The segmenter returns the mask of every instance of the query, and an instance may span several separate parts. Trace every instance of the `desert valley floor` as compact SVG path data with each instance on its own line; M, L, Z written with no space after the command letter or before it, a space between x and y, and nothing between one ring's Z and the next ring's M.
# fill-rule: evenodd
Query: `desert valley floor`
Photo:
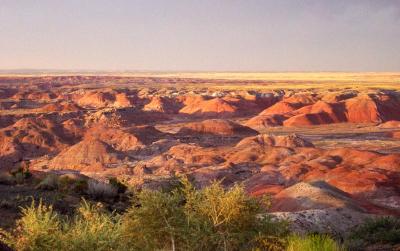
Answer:
M5 75L0 77L0 172L4 179L14 168L27 168L36 178L53 172L58 175L83 176L101 180L113 177L138 188L157 188L169 185L178 176L185 173L199 188L214 180L221 180L226 188L237 182L243 183L250 196L270 195L272 199L271 213L292 219L300 232L304 228L336 232L345 231L370 215L400 215L400 74L383 73L267 74L144 74L135 74L69 75ZM0 186L0 214L8 219L0 221L0 227L6 227L18 217L16 208L25 202L24 196L54 196L50 192L36 189L34 184L11 186L4 181ZM80 199L69 196L62 201L71 206Z

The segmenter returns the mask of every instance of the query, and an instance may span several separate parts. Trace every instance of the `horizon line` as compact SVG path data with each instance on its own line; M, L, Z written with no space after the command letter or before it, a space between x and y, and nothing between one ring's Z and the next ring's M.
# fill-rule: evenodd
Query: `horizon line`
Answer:
M34 74L57 73L82 73L86 74L95 73L140 73L204 73L400 73L400 70L396 71L367 70L365 71L343 70L275 70L270 71L266 70L124 70L90 69L51 69L43 68L45 69L37 68L17 68L13 69L0 69L0 75L9 74Z

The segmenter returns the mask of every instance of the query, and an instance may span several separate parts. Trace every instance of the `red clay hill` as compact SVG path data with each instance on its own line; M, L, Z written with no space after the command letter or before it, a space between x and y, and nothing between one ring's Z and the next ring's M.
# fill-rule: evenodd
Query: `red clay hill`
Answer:
M400 120L400 115L398 111L400 104L398 96L381 93L373 93L371 94L358 94L357 96L347 95L343 95L338 98L325 98L319 99L312 95L295 95L289 98L284 98L272 106L267 108L256 116L250 119L246 124L251 127L256 128L263 128L271 126L280 126L280 125L292 127L301 126L307 126L338 123L376 123L385 122L391 120Z
M272 211L301 212L312 210L333 210L339 215L342 210L363 213L400 215L400 92L392 90L364 89L316 88L300 89L302 81L295 82L292 89L279 89L279 84L272 81L249 81L151 77L83 76L16 77L0 78L0 171L13 169L27 162L31 171L63 173L82 173L93 178L103 180L110 177L120 178L139 189L150 185L155 186L174 181L179 174L189 175L199 188L219 179L227 188L239 182L244 185L250 196L272 195Z

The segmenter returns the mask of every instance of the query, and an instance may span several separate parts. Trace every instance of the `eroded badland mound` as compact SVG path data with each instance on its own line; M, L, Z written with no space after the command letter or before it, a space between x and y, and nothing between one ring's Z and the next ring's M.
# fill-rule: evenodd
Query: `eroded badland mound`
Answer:
M250 90L250 82L171 78L123 78L107 76L88 77L8 78L0 79L0 171L11 170L26 163L33 172L80 173L98 179L117 177L134 186L155 188L173 181L177 175L186 174L200 187L205 186L213 180L220 180L226 188L241 181L250 196L270 195L272 199L272 211L303 223L311 229L318 229L319 225L301 215L308 215L342 230L339 223L355 225L368 214L391 215L400 215L400 92L391 90L363 89L300 89L295 82L293 90L281 89L268 82L256 82L264 88ZM218 84L211 88L210 80ZM348 215L354 218L345 222ZM223 85L234 87L226 90Z
M258 132L248 127L239 124L232 121L219 119L209 119L211 120L206 120L199 122L190 123L186 125L180 129L179 133L184 134L207 134L228 135L232 136L235 135L254 135L258 134Z

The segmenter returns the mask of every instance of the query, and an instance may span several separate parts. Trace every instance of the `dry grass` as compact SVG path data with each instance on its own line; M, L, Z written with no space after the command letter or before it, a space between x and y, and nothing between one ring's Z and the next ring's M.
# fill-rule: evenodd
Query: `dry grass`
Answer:
M400 89L400 73L396 72L270 72L272 73L264 72L177 72L175 73L126 73L121 76L153 77L174 78L193 78L210 80L210 84L215 80L254 81L254 84L219 84L210 86L214 89L236 90L241 89L245 90L252 89L310 89L314 88L319 89L341 89L345 88L360 89ZM207 87L205 84L197 87Z

